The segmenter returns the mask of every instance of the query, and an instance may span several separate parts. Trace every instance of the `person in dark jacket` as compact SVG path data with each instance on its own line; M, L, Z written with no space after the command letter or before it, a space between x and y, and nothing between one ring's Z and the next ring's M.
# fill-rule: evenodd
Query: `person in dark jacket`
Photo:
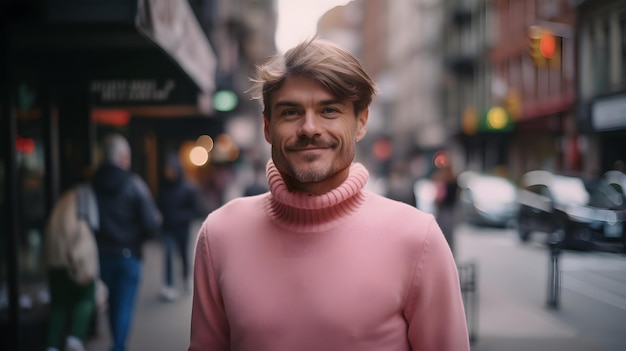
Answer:
M176 251L181 261L183 282L186 291L190 292L190 276L189 247L190 225L193 220L206 216L206 208L200 196L201 193L194 184L185 179L183 169L178 156L174 152L166 155L163 170L163 178L158 194L157 203L163 216L163 224L162 228L165 254L165 283L161 293L161 299L168 301L175 300L178 296L174 283L173 262Z
M162 218L148 187L138 175L130 171L131 159L131 149L126 139L118 134L111 134L104 139L103 148L104 160L95 172L92 182L97 201L100 218L100 228L96 233L100 263L100 275L108 290L108 309L109 325L113 342L112 351L123 351L132 322L135 301L141 275L142 244L148 239L156 235L161 225Z
M456 204L459 190L458 185L457 178L452 170L452 165L448 162L433 174L436 190L435 202L437 211L436 218L453 253L455 253L454 240L454 229L456 225Z

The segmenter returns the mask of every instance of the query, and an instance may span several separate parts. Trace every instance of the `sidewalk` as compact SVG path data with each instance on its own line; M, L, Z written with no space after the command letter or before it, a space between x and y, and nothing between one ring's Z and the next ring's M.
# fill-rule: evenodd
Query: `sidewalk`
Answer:
M478 279L478 322L475 341L472 345L472 351L604 351L590 343L582 337L580 332L566 325L558 319L554 312L539 304L530 304L513 299L494 282L490 282L481 275L480 262L476 262L479 266ZM129 339L129 351L180 351L187 350L191 309L191 295L183 295L176 302L162 302L158 297L162 281L162 251L159 242L151 242L145 247L144 270L133 325ZM102 317L99 327L99 337L88 342L87 351L108 351L109 337L106 320ZM463 262L464 257L472 257L472 248L471 239L461 234L457 238L458 247L464 247L458 261Z

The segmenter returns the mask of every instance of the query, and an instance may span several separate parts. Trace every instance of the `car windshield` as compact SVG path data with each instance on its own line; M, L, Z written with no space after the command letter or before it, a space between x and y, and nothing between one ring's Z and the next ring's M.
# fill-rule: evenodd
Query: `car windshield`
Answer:
M623 194L617 189L621 189L621 187L617 188L615 183L610 183L605 180L601 180L592 188L591 194L590 205L601 208L610 209L626 209L626 199Z
M554 200L558 203L576 205L586 205L589 201L589 195L582 180L577 178L554 176L552 186Z

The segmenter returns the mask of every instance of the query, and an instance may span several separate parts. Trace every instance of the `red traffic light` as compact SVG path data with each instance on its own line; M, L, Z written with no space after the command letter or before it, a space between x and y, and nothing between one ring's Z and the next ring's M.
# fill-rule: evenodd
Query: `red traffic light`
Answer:
M554 35L545 31L541 34L539 47L541 55L548 60L553 58L555 54L556 50L556 39Z
M531 26L528 33L529 37L529 43L530 55L537 67L545 67L548 63L552 67L558 66L560 62L560 47L561 39L552 33L550 29L539 26Z

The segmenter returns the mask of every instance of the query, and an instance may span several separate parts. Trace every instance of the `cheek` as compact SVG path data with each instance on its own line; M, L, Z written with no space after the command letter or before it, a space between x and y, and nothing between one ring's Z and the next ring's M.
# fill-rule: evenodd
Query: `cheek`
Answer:
M358 134L356 128L357 127L353 124L348 124L350 125L345 125L343 129L343 133L341 133L341 137L342 141L346 146L347 147L353 146Z
M265 137L268 143L277 148L281 148L288 140L290 136L284 128L280 128L280 126L273 126L273 128L268 128L265 133Z

